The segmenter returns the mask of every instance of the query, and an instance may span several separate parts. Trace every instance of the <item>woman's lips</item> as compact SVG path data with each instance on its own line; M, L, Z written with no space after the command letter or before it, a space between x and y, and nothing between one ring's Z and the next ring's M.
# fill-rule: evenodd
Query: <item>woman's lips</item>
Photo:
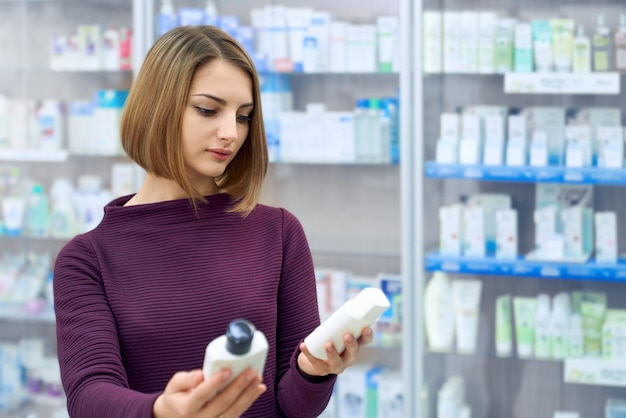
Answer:
M207 151L216 159L222 161L227 160L232 152L229 150L223 150L211 149Z

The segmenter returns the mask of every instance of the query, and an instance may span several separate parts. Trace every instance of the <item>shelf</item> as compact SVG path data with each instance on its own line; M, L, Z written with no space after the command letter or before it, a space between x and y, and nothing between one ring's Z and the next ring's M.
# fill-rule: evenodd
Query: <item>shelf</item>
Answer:
M270 164L278 166L287 166L291 165L298 166L334 166L357 167L388 167L386 166L393 167L391 166L399 167L399 164L395 163L377 162L348 162L326 161L271 161Z
M24 150L0 149L0 161L5 161L40 162L64 162L68 159L69 153L67 150L32 150L26 149Z
M439 271L462 274L493 275L526 278L550 279L578 280L604 282L619 282L626 283L626 260L621 260L616 264L603 264L592 261L585 263L549 262L530 261L522 257L512 260L498 259L494 257L478 258L443 256L435 252L425 255L425 266L428 271Z
M383 76L398 77L400 73L394 72L332 72L328 71L324 72L293 72L271 71L261 71L258 76L262 77L265 76L281 74L293 76L348 76Z
M520 358L516 356L502 357L491 354L463 354L452 351L450 352L442 352L426 351L426 356L443 356L463 359L474 362L479 360L494 361L517 362L528 362L537 363L541 368L554 367L554 371L563 374L563 379L564 383L595 385L613 387L626 387L626 362L622 360L607 360L600 358L592 358L586 357L558 359Z
M4 161L13 162L53 162L51 163L65 162L70 158L127 158L127 156L123 154L98 154L72 153L67 150L39 150L25 149L21 150L5 149L0 149L0 162Z
M582 384L617 387L626 387L626 361L622 360L615 360L611 361L600 358L573 358L565 360L564 375L564 380L567 383Z
M17 322L44 323L52 324L56 321L54 312L52 308L45 309L41 312L35 313L30 313L24 305L20 304L17 305L0 303L0 320L3 320Z
M543 358L530 357L524 358L516 356L518 355L513 354L509 356L499 356L492 352L490 353L481 353L479 352L471 354L457 352L453 347L453 351L435 351L427 349L425 351L426 356L438 356L457 357L465 359L479 359L491 361L498 360L496 361L515 362L538 362L543 364L558 365L562 364L565 359Z
M552 94L557 95L561 94L619 95L621 90L621 74L616 72L607 72L605 73L518 73L496 74L458 73L423 73L425 77L441 76L464 77L488 79L492 82L502 83L504 94Z
M449 164L440 164L432 161L425 164L425 173L428 178L451 178L490 181L523 182L535 183L540 182L579 184L593 184L626 185L626 169L610 169L593 167L581 168L574 168L558 166L538 167L525 166L521 167Z
M52 242L56 241L62 244L67 242L70 238L62 238L47 236L42 237L38 237L26 235L5 235L0 230L0 240L6 240L4 239L13 240L26 240L31 242L35 241L36 242Z
M619 73L611 72L605 73L508 73L504 75L504 91L508 94L582 94L605 95L616 95L620 93L620 77Z
M92 75L132 75L132 70L106 70L102 69L90 70L77 69L73 70L54 70L47 67L24 68L20 67L0 67L0 75L9 74L32 75L48 75L52 74L57 75Z

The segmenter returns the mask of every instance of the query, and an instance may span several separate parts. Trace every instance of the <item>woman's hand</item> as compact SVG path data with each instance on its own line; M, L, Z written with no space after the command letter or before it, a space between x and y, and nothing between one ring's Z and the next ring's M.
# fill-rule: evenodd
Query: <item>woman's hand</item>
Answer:
M303 341L300 345L301 352L298 357L297 362L301 371L311 376L325 376L331 374L339 374L355 363L360 348L372 342L373 338L373 331L369 326L362 330L361 336L356 340L352 334L347 333L342 337L345 344L345 349L339 354L331 341L326 343L325 348L327 356L327 360L322 360L317 358L311 354Z
M205 380L201 370L176 373L169 381L164 391L156 400L153 407L153 417L158 418L229 418L238 417L243 414L260 395L266 391L266 387L262 382L261 376L255 371L251 369L247 369L234 379L230 384L225 385L231 375L230 370L224 369Z

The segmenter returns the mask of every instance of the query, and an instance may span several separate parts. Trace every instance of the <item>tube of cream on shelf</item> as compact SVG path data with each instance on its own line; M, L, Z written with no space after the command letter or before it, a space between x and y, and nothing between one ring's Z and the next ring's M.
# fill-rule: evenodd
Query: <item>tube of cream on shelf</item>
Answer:
M602 326L606 312L607 305L606 294L594 292L573 292L574 304L579 310L582 317L582 322L584 337L584 352L586 356L597 357L601 356L601 338Z
M495 333L495 346L496 354L500 357L510 357L512 353L513 340L512 327L511 296L508 294L499 296L496 301Z
M476 353L478 331L479 329L480 303L482 284L481 280L453 280L452 287L453 302L455 317L456 344L458 352L464 354L472 354Z
M549 72L553 71L553 67L554 59L552 43L553 43L552 34L552 30L549 21L545 20L533 20L531 24L533 40L534 62L536 72Z
M513 297L515 332L518 358L528 358L533 356L534 349L535 329L535 320L536 298L526 297Z
M26 203L24 198L16 196L7 196L2 201L2 207L4 223L4 230L6 235L11 236L18 236L22 234L22 228Z
M574 29L574 20L570 19L551 19L550 24L553 36L553 45L554 61L557 72L566 73L572 70L573 47Z
M454 338L454 313L451 307L452 303L452 287L449 278L445 273L436 271L433 276L426 286L424 296L424 313L426 333L430 350L442 352L448 352L452 349Z

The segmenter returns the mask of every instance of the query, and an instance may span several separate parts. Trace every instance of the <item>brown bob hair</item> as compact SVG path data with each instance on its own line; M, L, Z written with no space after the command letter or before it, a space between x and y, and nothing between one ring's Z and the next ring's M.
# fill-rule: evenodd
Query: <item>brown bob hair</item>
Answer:
M161 36L150 49L132 86L125 104L121 122L121 137L122 147L130 158L148 172L160 177L173 180L187 193L196 208L198 201L206 202L203 196L192 186L186 171L181 145L182 119L184 110L187 105L190 86L197 69L216 59L222 60L239 68L249 75L252 83L254 104L247 138L235 158L231 161L222 175L215 180L219 189L230 194L236 202L231 210L246 215L250 213L258 201L268 165L268 152L262 114L258 75L251 58L237 41L220 29L210 26L186 26L176 28Z

